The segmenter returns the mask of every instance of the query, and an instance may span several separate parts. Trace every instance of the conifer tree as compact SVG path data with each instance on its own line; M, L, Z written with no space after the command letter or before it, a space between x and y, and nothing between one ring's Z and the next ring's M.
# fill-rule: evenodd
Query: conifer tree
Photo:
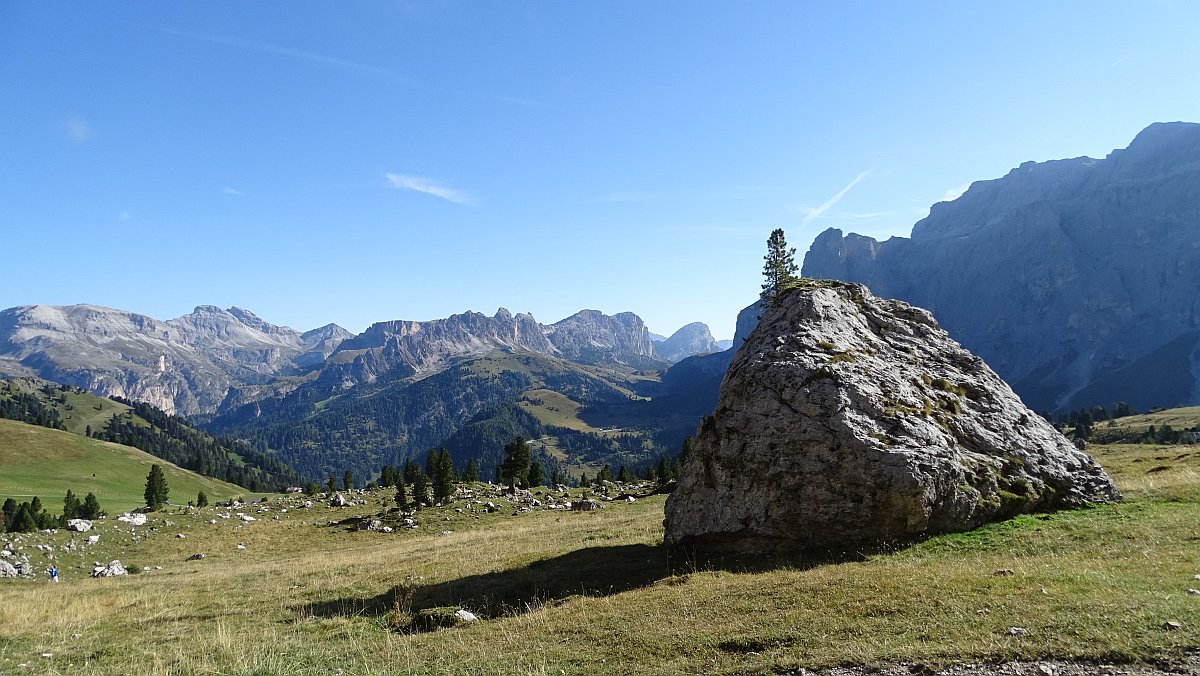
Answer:
M94 493L90 492L86 495L79 514L80 518L89 519L89 520L99 518L103 513L97 498Z
M527 442L523 436L518 435L504 447L504 457L499 468L500 480L510 484L510 488L515 492L518 480L527 479L531 457L531 452Z
M527 486L531 488L536 486L540 486L544 485L545 479L544 470L540 462L533 461L530 464L527 476Z
M794 259L796 248L788 248L783 229L774 229L770 235L767 242L768 251L764 259L764 265L763 272L765 280L762 286L761 298L765 304L772 305L776 303L780 295L795 278L798 269Z
M30 507L30 503L24 502L18 506L14 520L9 529L10 532L15 532L26 533L38 530L38 525Z
M413 488L413 501L419 507L427 500L428 496L429 477L418 466L414 475Z
M64 522L71 519L79 518L81 504L79 500L68 488L63 504L62 518Z
M403 507L407 506L408 502L408 499L406 491L406 487L405 482L401 481L396 484L395 502L398 506Z
M617 476L617 480L623 483L629 482L632 478L627 469L625 465L620 465L619 470Z
M336 481L331 475L327 480L326 484L327 492L331 495L336 492Z
M465 471L463 479L465 483L473 483L479 481L478 468L478 463L475 458L471 458L468 463Z
M15 518L18 509L18 505L14 499L10 497L5 500L2 510L4 520L3 525L6 531L10 528Z
M434 456L432 480L433 488L433 498L435 503L446 504L454 493L454 470L453 461L449 453L445 448L441 448Z
M167 501L169 490L165 476L161 468L158 464L153 464L148 474L144 494L145 502L152 512L162 508Z
M344 489L348 491L354 488L354 483L352 474L348 469L343 476L343 485Z
M202 490L198 492L195 503L196 507L201 508L207 507L209 503L208 495Z
M655 473L655 478L659 484L665 484L669 482L671 478L670 466L665 455L659 457L659 459Z

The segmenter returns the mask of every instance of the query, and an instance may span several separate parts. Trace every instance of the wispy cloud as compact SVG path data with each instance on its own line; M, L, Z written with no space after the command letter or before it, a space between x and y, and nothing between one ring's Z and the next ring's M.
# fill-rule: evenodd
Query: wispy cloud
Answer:
M808 212L801 222L801 226L807 226L814 220L819 217L832 207L837 205L851 189L871 173L874 169L869 169L860 173L842 189L818 207L808 210Z
M955 200L966 192L970 185L969 183L948 189L943 196L941 201L947 202Z
M238 197L245 197L247 193L245 193L232 187L225 186L227 187L222 188L222 193Z
M411 83L416 82L412 78L387 69L330 56L249 40L165 29L158 29L163 32L181 37L288 57L341 68L379 77Z
M471 204L474 200L468 193L455 189L447 187L427 178L390 173L386 173L385 177L393 188L416 191L434 196L456 204Z
M117 214L117 219L121 221L128 221L132 218L132 214L127 211L123 211Z
M332 56L305 51L256 41L160 28L164 33L206 42L245 49L307 61L372 76L431 91L464 97L491 100L509 104L531 107L545 107L542 103L521 97L473 92L429 85L411 76L381 67Z
M83 143L94 137L95 133L87 120L80 116L75 115L64 120L61 125L63 131L69 140L78 143Z
M1128 59L1130 55L1125 55L1111 64L1109 68L1115 68Z

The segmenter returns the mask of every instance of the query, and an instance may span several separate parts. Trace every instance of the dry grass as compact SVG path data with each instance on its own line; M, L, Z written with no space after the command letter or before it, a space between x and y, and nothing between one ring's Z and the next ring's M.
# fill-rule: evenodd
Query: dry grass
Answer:
M120 541L116 529L102 531L102 550L61 556L64 584L7 582L0 586L0 673L29 663L28 672L95 674L329 674L340 668L348 674L764 673L843 663L937 662L1062 656L1136 659L1172 653L1200 643L1200 598L1187 593L1200 569L1200 480L1185 458L1169 470L1146 474L1145 448L1095 448L1127 494L1127 503L1066 513L1025 516L970 533L939 537L900 551L848 562L793 559L711 562L669 561L661 544L661 496L592 513L543 512L475 518L444 509L422 512L420 532L361 533L315 523L336 515L326 509L296 511L244 525L180 513L143 542ZM392 630L393 587L412 586L414 609L462 605L491 618L460 628L408 634ZM87 580L71 564L118 554L164 570L122 578ZM183 562L193 550L210 553L203 562ZM1161 628L1168 619L1184 624L1177 632ZM1022 637L1007 634L1009 626L1028 630ZM378 511L379 502L357 510Z

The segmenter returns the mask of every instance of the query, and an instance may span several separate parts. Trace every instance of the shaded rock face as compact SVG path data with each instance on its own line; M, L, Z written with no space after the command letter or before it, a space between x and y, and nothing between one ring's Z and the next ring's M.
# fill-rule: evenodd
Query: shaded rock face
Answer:
M982 361L955 343L926 310L874 297L861 285L832 282L809 282L787 293L779 305L765 309L756 329L734 357L722 385L716 412L701 425L696 452L666 504L666 538L669 544L728 551L853 550L971 528L1022 512L1068 508L1119 498L1111 480L1095 462L1022 404L1009 387Z
M1126 401L1138 410L1200 403L1200 322L1195 291L1200 285L1200 125L1184 123L1153 124L1138 134L1127 149L1114 151L1104 159L1080 158L1023 164L1000 179L974 182L960 198L933 205L928 217L915 224L910 238L894 237L883 242L830 228L817 237L804 259L804 276L865 283L877 294L928 308L955 338L994 367L1034 410L1062 411Z

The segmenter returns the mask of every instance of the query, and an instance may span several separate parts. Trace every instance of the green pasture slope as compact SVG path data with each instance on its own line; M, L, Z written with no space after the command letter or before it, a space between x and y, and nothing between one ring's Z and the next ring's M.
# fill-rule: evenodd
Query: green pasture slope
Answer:
M162 465L170 489L169 500L176 504L185 504L203 490L213 501L248 494L245 489L183 469L135 448L88 438L78 435L0 418L0 500L9 496L23 502L36 494L51 513L61 510L61 502L68 488L81 498L89 492L95 493L105 511L112 514L142 506L145 482L151 463Z

